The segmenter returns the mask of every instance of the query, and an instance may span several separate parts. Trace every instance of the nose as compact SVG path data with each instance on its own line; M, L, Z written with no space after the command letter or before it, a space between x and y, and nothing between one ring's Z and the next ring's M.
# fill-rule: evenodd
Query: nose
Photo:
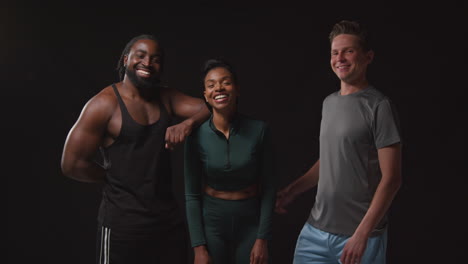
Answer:
M150 63L150 59L149 56L145 56L142 60L141 63L146 67L148 67Z
M221 91L225 89L223 85L221 84L223 83L216 83L215 86L215 91Z
M345 59L344 53L343 52L339 52L337 55L337 60L340 61L344 61Z

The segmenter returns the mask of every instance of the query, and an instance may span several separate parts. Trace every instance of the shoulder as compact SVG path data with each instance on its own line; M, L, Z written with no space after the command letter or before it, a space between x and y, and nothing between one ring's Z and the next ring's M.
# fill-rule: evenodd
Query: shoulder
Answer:
M160 85L159 87L161 96L164 97L169 97L174 95L177 91L176 89L172 88L171 88L168 86L164 85Z
M159 88L160 100L161 102L169 112L171 115L172 113L172 99L174 95L173 94L175 89L172 89L165 85L160 85Z
M205 135L208 133L211 133L212 131L209 125L210 119L209 117L208 119L198 126L192 130L192 131L188 137L192 138L193 139L199 139L200 136Z
M174 112L175 115L185 118L192 116L201 109L204 105L204 101L200 98L192 96L186 93L175 88L165 86L161 86L160 91L161 97L163 102L169 105Z
M196 128L195 127L194 132L200 133L204 133L208 131L211 131L210 125L209 123L211 119L212 118L209 118L206 120Z
M390 106L391 102L390 98L380 91L371 86L360 96L361 100L362 100L361 103L365 104L369 109L370 110L374 112L382 105L386 105Z
M267 122L263 120L256 118L240 113L238 115L239 122L240 122L242 126L246 126L258 128L263 128L267 126L268 126Z
M335 91L324 98L323 103L324 104L336 97L338 96L338 92L340 91Z
M186 95L186 94L179 90L175 88L167 86L168 85L160 85L159 88L160 94L163 99L168 100L172 100L187 96Z
M78 126L91 127L100 127L108 123L112 117L115 111L118 106L118 103L115 94L113 95L112 87L106 87L86 102L84 106L78 119L77 124L81 124Z
M249 135L260 138L264 138L265 136L266 135L270 134L270 127L268 123L264 120L259 119L249 116L242 114L238 114L238 120L240 129L244 134Z
M369 87L363 95L368 100L376 103L377 104L378 104L383 101L389 101L389 98L383 93L375 88L371 86L372 87Z
M98 93L88 100L84 108L85 111L90 111L104 114L107 113L113 113L116 107L118 107L118 101L116 96L111 86L108 86L104 88Z
M368 96L376 101L380 102L384 100L388 100L388 97L379 90L376 89L372 86L367 89L366 93Z

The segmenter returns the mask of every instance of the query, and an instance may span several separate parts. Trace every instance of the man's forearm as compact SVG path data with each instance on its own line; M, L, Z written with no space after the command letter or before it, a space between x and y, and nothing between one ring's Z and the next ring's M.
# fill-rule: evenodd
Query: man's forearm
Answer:
M381 182L378 187L375 194L370 206L366 214L362 220L355 233L368 237L383 217L390 207L392 202L400 187L401 181L391 181L387 182Z
M399 143L385 148L379 149L379 162L382 173L382 178L377 188L368 210L357 229L355 233L368 236L384 216L389 208L393 200L401 185L402 180L401 173L401 147Z
M101 166L96 163L92 161L76 161L73 165L67 166L62 166L62 171L64 175L75 180L83 182L94 183L99 183L104 182L105 176L105 170Z
M295 181L286 187L288 189L288 193L294 197L295 197L304 192L314 187L318 184L319 174L319 159L307 172Z
M197 113L190 117L184 120L183 122L193 128L197 127L201 124L208 119L211 113L210 112L207 108L206 106L203 106Z

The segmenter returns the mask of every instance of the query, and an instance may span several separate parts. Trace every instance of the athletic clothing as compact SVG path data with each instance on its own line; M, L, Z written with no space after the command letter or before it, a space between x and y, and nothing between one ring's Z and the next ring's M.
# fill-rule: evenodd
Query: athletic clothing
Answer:
M204 224L206 243L209 254L212 259L213 263L222 263L226 264L230 263L243 264L250 262L250 253L257 237L259 222L259 201L257 197L241 200L224 200L207 195L203 195L202 201L203 205L202 213L203 217L202 220Z
M166 229L176 226L184 233L185 229L185 224L181 216L174 196L172 192L172 179L170 153L165 147L165 132L171 121L169 114L161 102L160 107L160 117L158 121L149 125L141 125L132 118L125 105L115 85L112 85L120 107L122 119L121 131L113 144L107 147L100 148L103 159L103 165L106 171L106 179L98 215L99 231L102 227L113 232L117 235L123 250L125 243L129 245L134 241L160 241L157 243L168 243ZM185 253L185 239L172 246L179 248L183 248ZM111 246L111 251L119 249ZM153 254L159 251L154 250ZM116 252L117 255L123 252Z
M216 211L212 209L208 209L203 201L203 186L207 185L218 191L233 191L243 189L254 184L258 184L260 188L260 195L257 203L258 219L255 238L266 239L271 239L271 229L276 192L276 179L273 169L270 135L266 122L252 119L242 114L237 114L230 125L230 131L228 140L214 125L211 118L205 122L187 138L185 145L185 190L187 219L192 243L192 247L207 244L207 238L214 227L210 226L211 222L204 222L204 214L207 210ZM242 209L237 212L241 218ZM220 206L219 211L225 210ZM250 225L244 228L251 228ZM226 236L224 239L230 240Z
M151 230L133 230L130 232L127 230L113 229L103 226L98 226L96 249L96 263L101 264L164 264L168 263L187 264L188 248L186 243L187 235L185 225L177 222L173 224L162 225ZM148 235L149 232L154 235Z
M311 225L321 230L335 234L352 235L366 213L382 176L378 158L378 149L397 143L401 141L398 121L396 112L389 99L373 87L369 87L360 91L347 95L341 95L339 91L330 95L324 100L320 133L320 163L319 172L320 178L315 202L308 221ZM372 236L382 234L387 224L387 219L385 215L372 233Z
M298 238L296 245L293 264L315 264L319 263L324 264L341 264L340 260L344 246L349 240L350 236L342 235L337 235L326 232L316 228L307 223L305 223ZM365 252L361 259L361 264L386 264L387 231L384 231L381 235L368 238Z

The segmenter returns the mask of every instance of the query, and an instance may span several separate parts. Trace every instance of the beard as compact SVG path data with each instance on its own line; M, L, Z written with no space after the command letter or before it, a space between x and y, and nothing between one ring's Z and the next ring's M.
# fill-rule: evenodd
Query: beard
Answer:
M126 67L125 72L131 82L141 91L148 92L155 88L159 86L160 81L159 76L155 75L150 78L142 78L137 75L135 70L130 69Z

